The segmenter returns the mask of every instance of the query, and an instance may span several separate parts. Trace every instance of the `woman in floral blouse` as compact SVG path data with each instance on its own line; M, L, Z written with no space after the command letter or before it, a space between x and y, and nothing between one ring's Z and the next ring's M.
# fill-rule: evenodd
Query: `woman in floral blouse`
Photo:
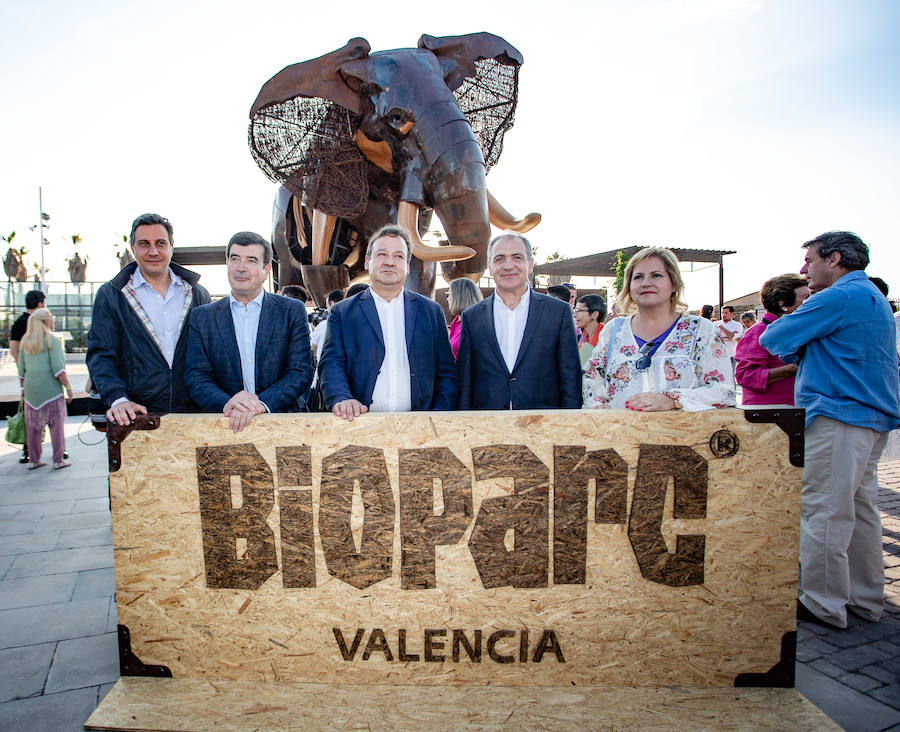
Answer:
M621 312L633 314L611 320L603 330L586 368L583 380L584 408L626 408L638 411L664 411L678 409L695 411L735 405L735 386L730 359L713 323L703 318L684 314L685 305L681 300L684 286L676 258L672 252L664 248L648 247L636 253L626 267L623 290L617 301Z

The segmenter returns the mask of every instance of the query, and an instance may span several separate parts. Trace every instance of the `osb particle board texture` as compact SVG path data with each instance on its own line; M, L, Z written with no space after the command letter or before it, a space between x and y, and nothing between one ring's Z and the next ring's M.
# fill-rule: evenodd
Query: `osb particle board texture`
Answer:
M167 665L176 678L371 684L483 684L569 686L732 686L738 673L765 673L779 660L783 634L794 630L801 470L788 464L788 439L776 424L749 424L738 409L697 413L636 414L622 411L488 412L368 414L350 424L325 415L266 415L235 436L223 417L168 414L157 430L131 433L122 444L122 469L110 475L119 622L130 628L133 652L145 663ZM723 443L737 448L733 454L711 449Z
M425 687L419 686L300 684L134 678L121 678L86 722L87 729L113 730L189 730L193 731L361 729L378 730L465 729L552 730L567 729L664 730L837 730L841 729L794 689L531 687Z

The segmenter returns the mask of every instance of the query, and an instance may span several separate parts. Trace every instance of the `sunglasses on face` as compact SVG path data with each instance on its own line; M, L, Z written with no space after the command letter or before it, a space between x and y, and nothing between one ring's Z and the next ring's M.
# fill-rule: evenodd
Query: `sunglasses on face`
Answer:
M651 365L651 352L655 346L655 342L646 342L639 350L641 356L635 363L635 369L640 371L645 370Z

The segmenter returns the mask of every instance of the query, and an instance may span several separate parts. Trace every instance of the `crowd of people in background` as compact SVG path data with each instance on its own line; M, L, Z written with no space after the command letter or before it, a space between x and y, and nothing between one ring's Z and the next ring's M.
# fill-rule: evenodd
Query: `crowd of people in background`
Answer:
M329 292L321 309L303 286L288 286L278 296L264 291L272 267L272 246L253 231L235 233L225 248L230 295L212 303L197 274L173 263L173 226L158 214L143 214L132 223L130 242L135 261L97 291L88 342L87 366L110 423L125 425L150 412L207 412L223 414L234 432L244 430L258 414L324 410L350 422L370 411L597 408L639 411L703 410L735 406L739 387L744 405L795 405L806 410L806 455L802 486L801 579L798 616L835 627L846 627L848 610L876 622L882 613L883 585L875 470L889 431L900 427L897 328L884 281L865 277L869 248L850 232L829 232L804 244L805 260L800 272L771 276L760 289L762 316L725 305L714 322L714 306L703 306L699 316L687 313L679 262L670 250L651 246L633 254L626 267L622 289L611 309L600 294L579 294L572 283L549 286L545 295L531 287L534 263L530 241L519 234L503 233L491 241L486 254L495 289L488 297L468 278L451 281L448 294L449 323L436 301L405 289L411 253L410 233L396 224L383 227L369 238L364 261L371 282ZM51 336L53 320L40 291L26 296L26 312L12 327L11 346L22 380L28 438L22 460L40 468L43 427L50 426L54 468L67 467L62 427L71 393L60 342Z

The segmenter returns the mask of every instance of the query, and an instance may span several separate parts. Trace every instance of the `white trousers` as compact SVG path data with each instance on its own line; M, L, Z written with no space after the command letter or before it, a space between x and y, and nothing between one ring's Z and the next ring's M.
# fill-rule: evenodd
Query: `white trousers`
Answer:
M847 627L847 608L868 620L878 622L883 612L884 576L881 521L877 505L877 464L887 440L887 434L817 415L805 431L805 464L803 472L800 550L801 574L799 599L814 614L833 625Z

